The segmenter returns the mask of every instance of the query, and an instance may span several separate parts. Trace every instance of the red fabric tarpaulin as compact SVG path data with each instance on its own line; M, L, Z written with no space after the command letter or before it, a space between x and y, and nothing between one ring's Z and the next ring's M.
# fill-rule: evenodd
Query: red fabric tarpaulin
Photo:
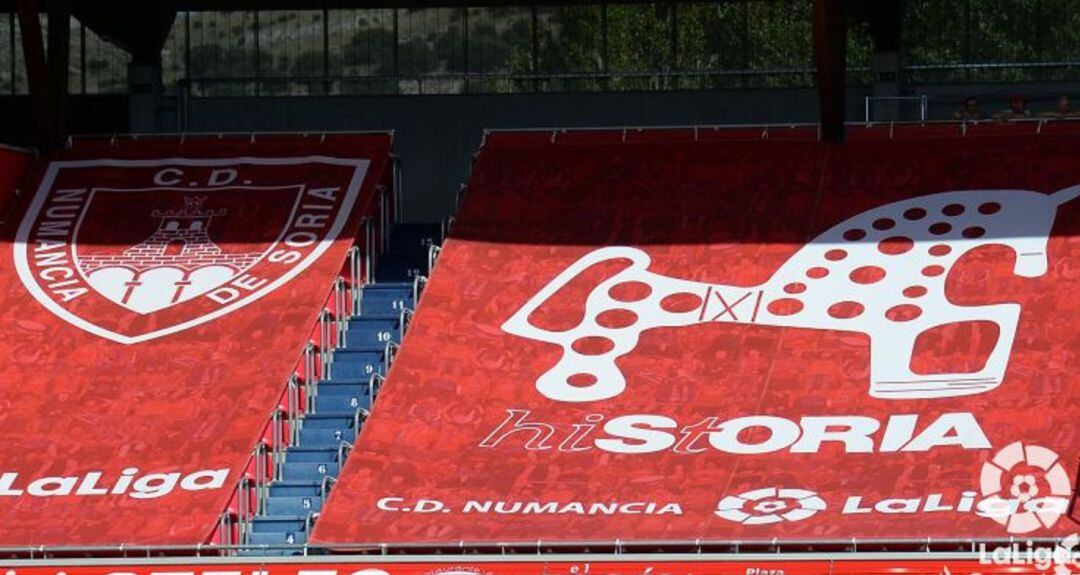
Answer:
M650 560L634 559L615 561L599 558L577 561L514 560L510 561L455 561L448 559L429 562L410 561L398 562L362 561L317 562L270 558L259 562L200 563L165 563L143 564L133 561L114 564L67 564L55 561L49 566L36 566L30 563L0 565L11 575L870 575L903 573L907 575L956 575L993 574L1032 575L1044 573L1052 560L1040 555L1038 563L1024 555L1025 549L1013 556L1001 555L1006 561L993 562L992 548L979 559L967 559L825 560L819 559L785 560L773 558L730 560Z
M995 136L984 129L980 137L870 138L837 148L812 141L724 139L615 142L489 138L473 173L465 204L376 406L312 536L318 542L810 540L972 538L1065 534L1076 528L1061 515L1072 494L1080 405L1070 391L1079 369L1076 288L1080 250L1080 168L1076 136Z
M0 417L0 513L0 545L194 544L206 541L281 394L319 310L355 238L361 215L370 208L389 159L390 136L384 135L252 140L245 138L85 142L40 163L3 238L3 263L0 270L0 361L9 384Z

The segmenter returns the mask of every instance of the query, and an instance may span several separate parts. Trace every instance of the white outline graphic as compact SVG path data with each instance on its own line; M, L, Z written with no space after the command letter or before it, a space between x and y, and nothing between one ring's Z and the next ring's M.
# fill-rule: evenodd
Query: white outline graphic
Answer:
M704 283L650 272L651 256L635 247L617 246L595 249L569 266L536 293L500 327L507 333L560 346L563 353L557 364L536 379L536 390L549 399L567 402L597 401L614 397L624 392L627 380L615 361L635 348L643 331L656 328L688 326L704 323L734 323L860 332L870 336L870 396L883 399L922 399L980 394L995 389L1004 379L1021 312L1016 302L961 307L949 301L944 291L948 273L963 255L980 246L1004 245L1016 253L1013 274L1032 279L1048 272L1047 243L1059 206L1080 196L1080 185L1049 194L1019 190L955 191L917 197L878 206L841 222L806 244L761 285L745 286ZM912 371L911 362L918 337L927 331L944 325L982 321L998 327L998 338L984 365L975 371L922 374ZM566 331L553 331L533 325L529 316L572 280L596 264L627 259L631 265L595 286L587 297L582 322ZM636 295L619 295L618 288L637 287ZM625 321L606 321L608 311L621 314Z
M985 502L998 509L1014 509L1009 513L1000 513L988 515L994 521L1004 526L1009 533L1020 534L1051 527L1060 519L1073 493L1069 476L1064 467L1058 454L1047 448L1018 441L1001 448L990 460L984 462L980 475L980 490ZM1038 473L1049 487L1050 494L1041 493L1038 478L1031 473ZM1029 467L1039 470L1025 474L1011 474L1012 470L1021 466ZM1057 504L1047 506L1039 505L1040 501ZM1002 481L1011 475L1008 487Z
M169 158L146 160L126 160L106 159L51 162L18 230L13 247L15 266L21 280L33 297L54 315L77 327L100 337L126 345L134 344L177 333L224 316L258 300L291 280L320 258L337 238L349 217L370 164L370 160L337 158L325 156L311 156L282 158L246 157L211 159ZM354 171L336 216L326 234L306 257L281 276L246 296L205 315L155 331L135 336L126 336L101 327L73 314L55 302L38 284L29 267L27 244L30 233L43 207L59 171L65 168L116 167L191 166L195 167L251 165L262 166L285 166L318 163L353 167ZM212 189L199 189L200 193L215 193Z

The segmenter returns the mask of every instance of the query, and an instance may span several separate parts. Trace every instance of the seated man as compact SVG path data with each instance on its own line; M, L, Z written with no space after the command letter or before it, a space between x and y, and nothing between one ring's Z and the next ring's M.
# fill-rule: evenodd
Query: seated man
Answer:
M977 121L982 119L982 115L978 108L978 106L976 98L970 96L965 98L961 108L954 113L954 118L958 120L969 121Z
M1080 113L1072 111L1070 98L1066 95L1061 95L1056 101L1055 108L1054 110L1045 112L1039 115L1043 117L1060 119L1080 117Z
M1031 113L1026 109L1026 98L1021 95L1012 95L1009 100L1009 109L998 112L994 115L995 119L1004 120L1012 120L1030 117Z

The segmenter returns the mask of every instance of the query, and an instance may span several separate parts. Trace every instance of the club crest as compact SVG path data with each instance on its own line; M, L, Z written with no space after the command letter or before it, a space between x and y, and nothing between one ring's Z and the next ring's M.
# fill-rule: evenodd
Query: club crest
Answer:
M182 331L226 315L281 287L317 260L337 238L355 202L369 161L311 157L307 158L273 158L65 161L51 163L20 227L13 251L19 276L33 297L58 317L89 332L120 343L133 344Z

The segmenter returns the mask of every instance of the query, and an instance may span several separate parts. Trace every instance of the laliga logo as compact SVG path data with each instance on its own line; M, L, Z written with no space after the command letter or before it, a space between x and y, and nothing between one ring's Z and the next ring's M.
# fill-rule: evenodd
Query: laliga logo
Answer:
M735 496L727 496L720 501L714 514L723 519L748 525L759 525L807 519L827 507L825 502L812 491L787 488L764 488L746 492Z
M1075 548L1080 541L1080 535L1073 533L1067 537L1054 548L1054 556L1064 558L1060 561L1055 561L1055 565L1054 569L1055 575L1074 575L1070 567L1077 565L1073 557Z
M915 399L963 396L991 391L1004 379L1021 310L1015 303L960 307L950 302L945 293L946 276L961 257L973 249L988 245L1005 245L1017 254L1013 273L1030 279L1047 273L1047 241L1059 206L1080 195L1080 185L1051 194L1014 190L944 192L887 204L859 214L831 228L803 247L762 284L748 287L697 282L649 272L650 256L633 247L607 247L590 252L559 274L501 326L508 333L561 346L563 354L557 364L535 381L538 392L551 399L570 403L609 399L623 393L627 383L615 360L633 351L643 331L655 328L689 326L704 323L733 323L853 331L870 335L870 396L885 399ZM983 368L975 373L916 374L909 368L917 337L926 331L943 325L979 321L993 322L999 329L998 339ZM629 260L630 266L596 286L587 297L583 320L573 329L558 332L536 327L528 317L579 274L597 264L612 260Z
M1001 449L993 458L984 463L980 475L980 489L984 498L984 504L999 511L985 515L1006 528L1009 533L1019 534L1053 526L1067 509L1072 492L1071 483L1057 453L1043 447L1015 442Z

